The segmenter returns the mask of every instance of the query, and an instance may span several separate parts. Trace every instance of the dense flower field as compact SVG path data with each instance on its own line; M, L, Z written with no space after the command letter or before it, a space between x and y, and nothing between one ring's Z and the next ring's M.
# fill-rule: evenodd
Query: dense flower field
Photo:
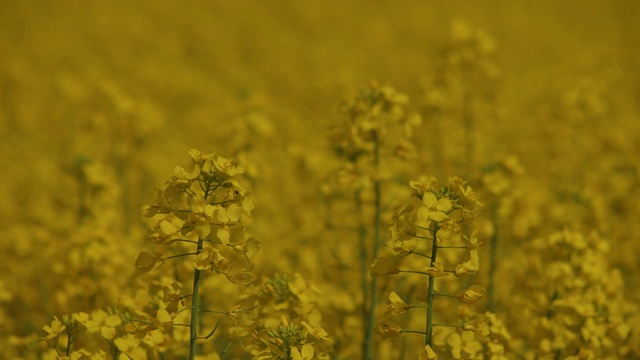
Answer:
M33 2L5 0L0 1L0 126L2 161L0 268L0 359L275 359L282 360L325 359L422 360L447 359L640 359L640 350L640 98L639 3L629 0L601 2L405 1L77 1Z

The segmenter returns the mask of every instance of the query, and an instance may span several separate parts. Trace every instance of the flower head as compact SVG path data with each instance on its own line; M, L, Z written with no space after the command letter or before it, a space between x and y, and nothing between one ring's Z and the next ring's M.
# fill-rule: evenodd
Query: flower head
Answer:
M385 315L392 315L404 313L408 311L411 307L404 302L398 295L396 292L392 291L389 296L389 300L390 302L387 306L387 310L385 311Z
M424 207L421 207L418 211L418 218L426 219L438 222L442 222L443 220L447 218L447 212L453 207L452 203L450 199L446 197L441 197L439 200L434 193L430 192L426 192L423 197Z
M391 339L399 336L402 329L400 326L387 320L382 320L376 327L374 330L375 334L379 335L383 339Z

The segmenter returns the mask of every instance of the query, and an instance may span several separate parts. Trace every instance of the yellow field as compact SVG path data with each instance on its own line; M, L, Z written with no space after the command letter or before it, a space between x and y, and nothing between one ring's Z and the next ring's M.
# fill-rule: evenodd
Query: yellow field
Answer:
M640 359L640 289L640 45L637 1L311 1L30 1L0 1L0 159L4 172L0 188L0 270L0 359L421 359Z

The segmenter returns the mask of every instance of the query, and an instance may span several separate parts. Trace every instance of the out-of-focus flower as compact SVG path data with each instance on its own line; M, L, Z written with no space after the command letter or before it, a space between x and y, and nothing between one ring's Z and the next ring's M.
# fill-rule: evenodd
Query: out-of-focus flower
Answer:
M389 300L390 302L387 306L385 313L385 315L392 315L404 313L408 311L411 307L404 302L395 291L392 291L389 296Z
M374 260L374 262L371 266L370 276L381 276L388 275L399 274L400 272L399 268L395 265L387 258L383 257Z

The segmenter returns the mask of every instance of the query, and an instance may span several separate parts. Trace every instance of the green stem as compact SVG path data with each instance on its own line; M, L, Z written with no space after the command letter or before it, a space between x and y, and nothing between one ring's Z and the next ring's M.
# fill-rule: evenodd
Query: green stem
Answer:
M374 200L375 204L374 225L374 238L372 258L376 259L378 256L380 244L381 212L381 183L379 178L380 162L380 146L378 137L378 133L374 131L373 133L374 147L374 169L375 173L374 184ZM377 300L377 277L373 277L370 282L369 297L369 313L367 325L366 342L366 348L363 359L372 359L373 347L373 333L375 321L375 307Z
M407 255L413 254L423 257L430 259L430 256L425 254L423 254L412 250L408 252Z
M364 220L364 216L362 195L360 189L355 193L356 211L359 217L358 234L359 251L360 255L361 289L363 298L362 303L363 335L363 340L362 344L363 354L367 354L368 343L371 341L371 335L368 331L370 319L368 317L368 301L369 293L368 295L369 277L368 272L370 260L367 255L366 236L366 226Z
M471 106L472 106L472 98L470 93L468 89L465 88L463 98L463 120L465 131L466 155L466 172L471 171L473 168L475 148L474 127L474 118Z
M199 307L199 292L201 271L197 269L194 269L194 277L192 297L192 306L190 324L190 345L189 360L193 360L195 358L197 350L196 346L197 334L197 330ZM197 246L197 254L201 251L203 247L202 240L199 240Z
M400 333L413 333L418 334L425 335L426 333L422 331L410 330L401 330Z
M432 341L433 321L433 307L435 279L433 276L429 276L429 282L428 293L426 319L426 335L425 344L430 346ZM434 226L432 240L432 249L430 263L430 267L433 267L436 261L437 253L437 238L436 236L438 228L438 223L435 223Z
M70 354L71 346L73 341L72 334L72 332L71 331L67 331L67 338L66 355L69 356Z
M410 273L414 274L429 275L429 276L431 275L427 272L420 271L414 270L405 270L399 269L398 271L401 273Z
M495 277L497 257L498 226L498 199L492 207L491 218L494 230L490 242L489 274L488 285L488 309L491 313L495 311Z
M201 271L194 267L194 275L193 282L191 314L189 328L190 326L190 343L189 360L193 360L196 356L197 350L197 333L200 305L200 297L199 295ZM204 198L206 203L208 197L211 192L211 183L207 181L204 193ZM196 254L199 254L203 248L203 240L199 238L197 244Z

